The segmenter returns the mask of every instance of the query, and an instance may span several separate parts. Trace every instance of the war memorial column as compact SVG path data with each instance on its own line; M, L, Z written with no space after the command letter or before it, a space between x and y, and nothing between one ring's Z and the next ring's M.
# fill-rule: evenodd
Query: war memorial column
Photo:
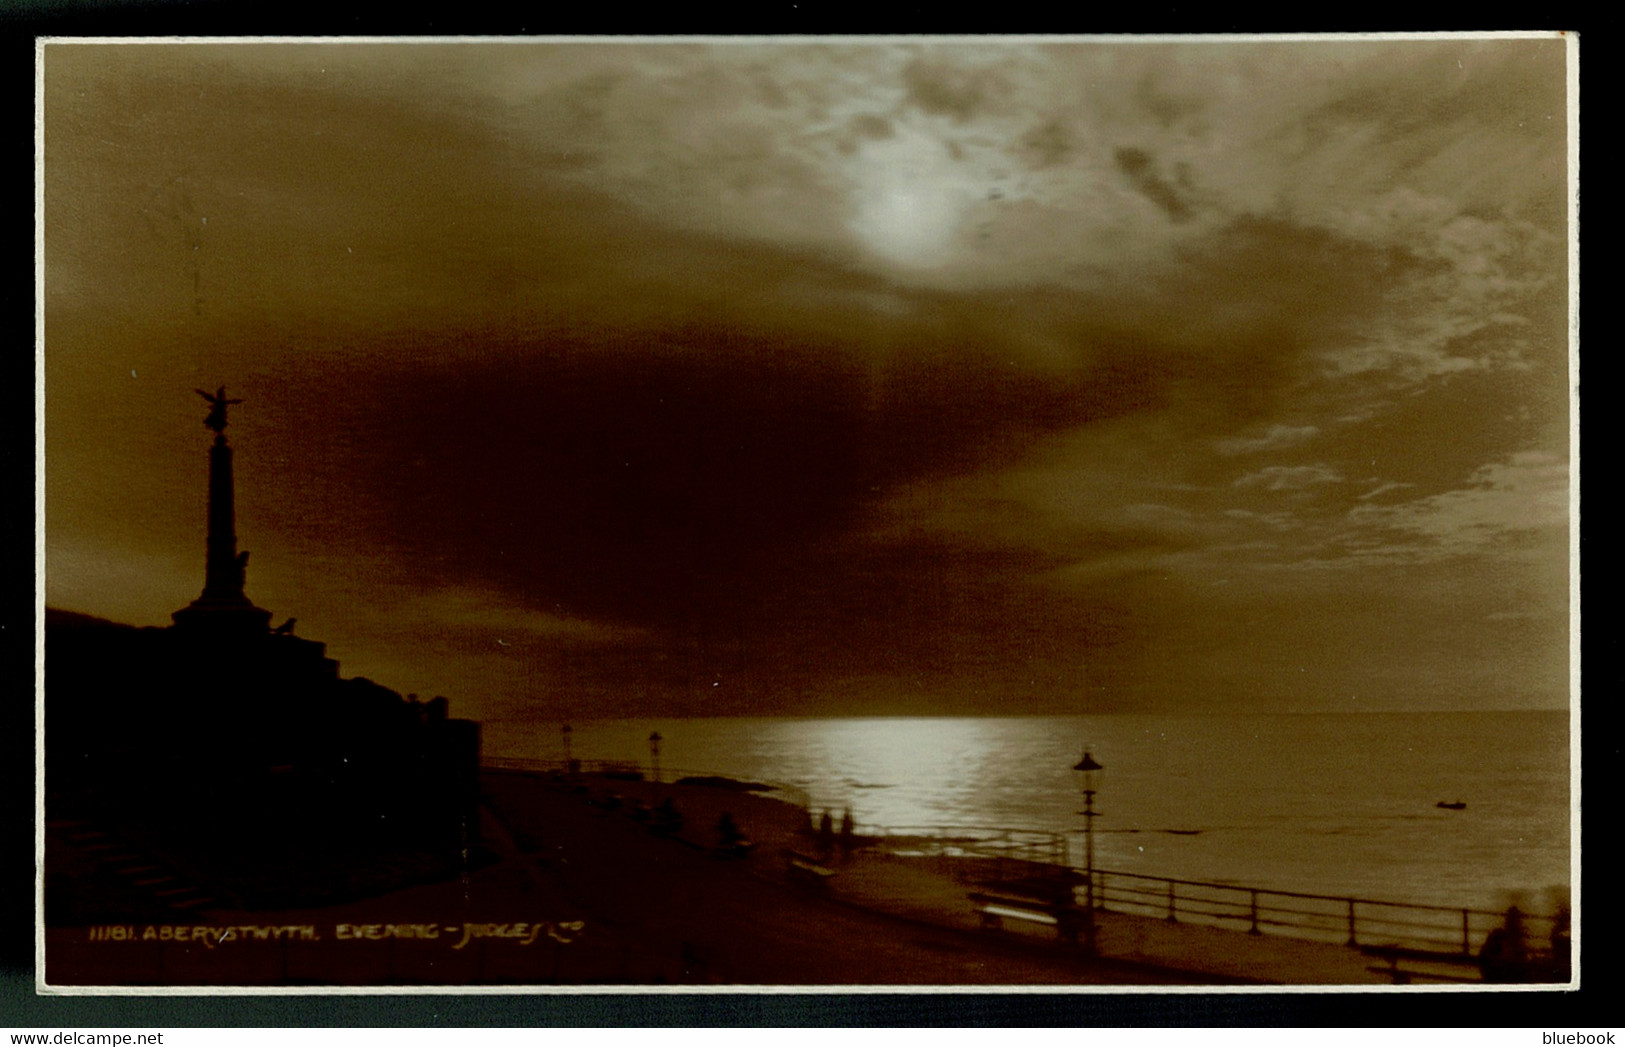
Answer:
M238 553L235 522L232 450L224 435L228 407L243 400L226 398L223 386L214 394L197 390L212 406L204 424L216 434L209 453L209 473L205 578L202 595L185 608L172 614L177 628L218 633L265 633L269 628L270 612L255 606L245 594L247 552Z

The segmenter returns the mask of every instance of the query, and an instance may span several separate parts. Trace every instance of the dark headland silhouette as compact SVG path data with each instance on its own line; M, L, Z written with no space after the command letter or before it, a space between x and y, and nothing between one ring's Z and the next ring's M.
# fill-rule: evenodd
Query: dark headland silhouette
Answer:
M255 605L245 593L248 553L237 551L231 447L226 438L228 398L223 387L214 394L198 391L212 406L204 424L215 434L209 450L207 540L203 591L164 628L137 628L59 610L46 610L45 713L47 842L45 904L48 926L137 918L157 919L213 904L243 909L275 909L339 901L451 875L478 860L479 727L474 721L450 718L444 697L422 703L364 678L344 679L322 643L293 635L293 618L272 629L270 611Z

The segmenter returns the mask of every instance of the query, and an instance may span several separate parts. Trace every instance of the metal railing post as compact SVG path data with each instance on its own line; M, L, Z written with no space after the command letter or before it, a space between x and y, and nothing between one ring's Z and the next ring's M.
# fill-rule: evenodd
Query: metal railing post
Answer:
M1175 884L1169 880L1167 887L1167 913L1166 918L1167 922L1173 923L1177 922L1176 911L1176 901Z
M1249 891L1251 898L1251 925L1249 929L1249 934L1257 935L1261 934L1259 923L1258 892L1255 888Z
M1461 913L1462 917L1462 955L1471 957L1470 927L1469 909L1463 908Z
M1358 946L1356 927L1356 900L1350 897L1347 904L1347 916L1348 936L1346 944L1351 947Z

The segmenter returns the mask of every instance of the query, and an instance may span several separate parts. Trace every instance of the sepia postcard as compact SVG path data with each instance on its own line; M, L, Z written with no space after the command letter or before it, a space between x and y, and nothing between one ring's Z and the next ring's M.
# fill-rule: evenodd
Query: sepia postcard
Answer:
M1364 36L255 39L44 39L37 44L41 546L39 993L1222 991L1250 987L1425 991L1575 987L1579 982L1575 176L1577 42L1559 32Z

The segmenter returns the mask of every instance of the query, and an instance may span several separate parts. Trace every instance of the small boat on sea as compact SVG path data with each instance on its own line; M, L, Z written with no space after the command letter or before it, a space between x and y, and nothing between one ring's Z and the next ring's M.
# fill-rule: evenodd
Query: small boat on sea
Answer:
M1467 804L1463 801L1458 800L1453 802L1440 801L1435 804L1437 808L1452 810L1464 810Z

